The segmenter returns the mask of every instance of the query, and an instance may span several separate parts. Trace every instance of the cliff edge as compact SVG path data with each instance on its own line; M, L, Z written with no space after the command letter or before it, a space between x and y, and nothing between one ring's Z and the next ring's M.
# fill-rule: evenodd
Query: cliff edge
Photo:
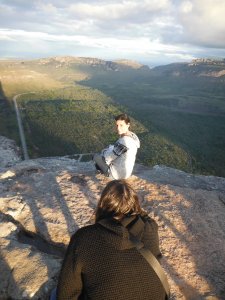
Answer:
M109 179L95 173L93 162L83 162L65 157L55 157L21 161L18 153L13 151L18 148L13 144L15 148L9 146L7 160L4 151L0 151L0 275L0 299L47 299L51 290L56 284L63 257L71 235L79 228L93 222L93 214L101 192ZM133 176L128 179L137 192L143 207L159 224L160 246L163 255L162 264L171 286L172 299L205 299L210 300L225 299L225 178L210 176L198 176L163 166L156 166L152 169L136 164Z

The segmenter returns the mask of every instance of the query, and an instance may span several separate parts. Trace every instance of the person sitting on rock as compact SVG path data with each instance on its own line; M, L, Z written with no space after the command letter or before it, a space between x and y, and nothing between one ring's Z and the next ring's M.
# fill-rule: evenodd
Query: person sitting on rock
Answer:
M95 154L93 158L96 166L96 169L107 176L111 177L114 179L125 179L131 176L135 162L138 148L140 148L140 142L136 134L129 130L130 124L130 117L126 114L121 114L115 117L117 131L120 137L119 138L114 145L110 145L106 148L102 150L101 154Z
M156 222L147 215L140 207L138 196L131 186L124 180L112 180L106 185L101 194L95 214L95 223L81 228L72 236L64 258L58 281L56 292L56 299L61 300L73 299L74 300L82 299L101 300L135 300L139 299L144 300L164 300L166 296L165 291L161 282L153 269L131 241L130 233L134 234L135 238L139 239L145 248L151 251L155 259L161 255L159 248L158 226Z

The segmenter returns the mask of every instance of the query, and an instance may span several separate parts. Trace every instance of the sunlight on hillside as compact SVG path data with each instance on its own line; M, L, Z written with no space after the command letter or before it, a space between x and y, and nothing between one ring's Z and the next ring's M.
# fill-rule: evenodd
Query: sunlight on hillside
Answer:
M0 80L6 96L10 98L17 94L34 91L41 91L44 89L53 89L63 87L62 83L57 81L52 78L47 74L38 73L38 72L30 70L23 69L21 70L11 70L3 71L5 72L0 71Z

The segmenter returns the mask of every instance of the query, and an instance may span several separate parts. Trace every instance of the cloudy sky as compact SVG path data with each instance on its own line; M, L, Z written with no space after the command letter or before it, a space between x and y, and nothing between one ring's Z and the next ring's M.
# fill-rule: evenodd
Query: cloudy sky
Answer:
M194 58L203 57L225 57L225 0L76 0L0 0L0 59L7 58L36 58L63 55L96 57L110 60L127 58L152 65L166 64L171 62L188 61Z

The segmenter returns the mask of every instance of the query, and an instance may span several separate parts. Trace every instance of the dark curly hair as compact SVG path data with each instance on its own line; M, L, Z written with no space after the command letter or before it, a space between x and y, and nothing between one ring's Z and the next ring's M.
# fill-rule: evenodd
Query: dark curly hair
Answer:
M121 114L115 117L115 121L122 120L127 124L131 123L130 122L130 119L128 115L124 113L122 114Z

